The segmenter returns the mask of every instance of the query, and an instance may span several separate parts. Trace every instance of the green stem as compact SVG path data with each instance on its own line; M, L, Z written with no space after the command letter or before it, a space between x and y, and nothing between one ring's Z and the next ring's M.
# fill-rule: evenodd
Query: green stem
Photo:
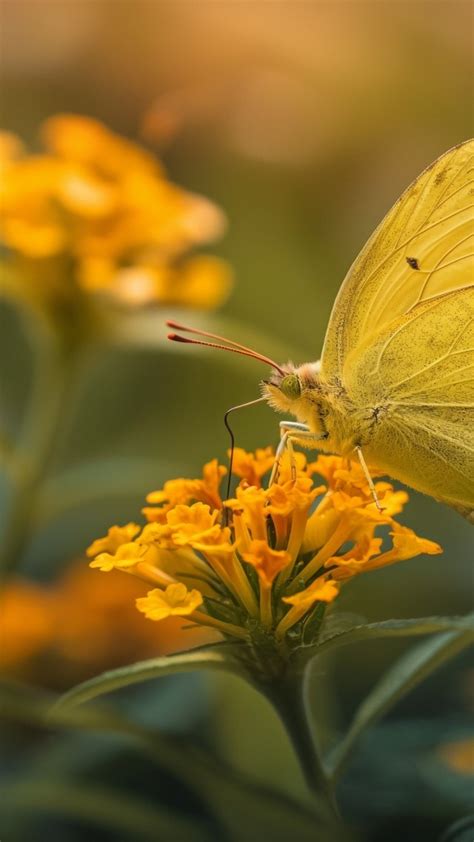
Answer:
M19 563L22 555L31 537L37 496L55 448L60 427L67 404L66 398L70 389L74 355L65 353L58 343L41 355L37 362L37 368L32 392L18 443L16 470L11 473L12 498L6 514L0 561L0 569L3 576L8 575Z
M327 804L328 812L335 818L340 818L334 791L330 780L325 773L319 755L313 731L310 724L305 703L304 682L304 676L294 675L279 679L275 679L265 690L266 695L278 714L291 741L299 761L309 790L319 801L323 801Z

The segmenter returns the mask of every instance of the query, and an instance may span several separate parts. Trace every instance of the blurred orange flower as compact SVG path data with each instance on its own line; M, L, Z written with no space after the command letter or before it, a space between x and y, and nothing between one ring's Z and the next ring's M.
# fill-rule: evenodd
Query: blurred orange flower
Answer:
M445 744L439 747L438 752L439 756L450 769L460 774L469 775L474 776L474 738L465 739Z
M226 298L231 286L230 269L222 260L206 255L188 256L194 247L218 238L225 230L225 218L219 208L205 198L186 191L170 182L158 160L139 146L113 133L98 121L77 115L58 115L47 120L41 131L46 152L28 156L17 138L7 133L0 134L0 166L2 173L0 192L0 239L12 252L40 269L42 261L67 257L72 260L73 280L83 291L105 293L128 305L141 305L151 302L208 309L216 307Z
M116 667L144 658L172 652L210 640L214 633L203 629L183 630L187 619L177 616L164 620L158 625L145 622L135 608L135 599L146 596L146 586L137 578L114 573L107 577L97 576L80 562L74 562L58 581L50 586L38 586L18 578L5 585L0 595L0 673L6 676L28 681L55 690L61 690L102 670Z

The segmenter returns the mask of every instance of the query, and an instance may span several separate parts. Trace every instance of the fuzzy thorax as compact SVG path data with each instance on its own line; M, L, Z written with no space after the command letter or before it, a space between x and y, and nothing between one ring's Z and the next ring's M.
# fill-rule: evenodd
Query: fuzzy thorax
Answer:
M350 453L358 443L358 430L361 431L360 420L355 424L357 413L346 392L340 385L330 384L321 376L319 361L295 367L291 362L282 367L285 374L274 372L269 380L262 383L262 393L272 408L281 413L290 413L301 423L306 424L315 437L321 437L318 449L346 455Z

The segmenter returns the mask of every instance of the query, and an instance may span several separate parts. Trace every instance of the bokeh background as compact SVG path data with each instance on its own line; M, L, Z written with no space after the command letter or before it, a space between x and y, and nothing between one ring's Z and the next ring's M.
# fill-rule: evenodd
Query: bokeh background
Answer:
M93 116L159 155L172 181L214 201L228 217L227 234L208 250L229 262L235 277L233 292L218 314L173 311L174 316L213 327L280 359L317 359L334 297L349 265L393 201L423 168L446 149L472 135L472 5L467 2L318 2L107 0L1 0L2 125L37 150L39 124L51 115L63 112ZM117 341L91 354L72 393L35 504L35 513L15 569L4 587L1 627L5 676L57 692L108 667L183 647L191 638L171 625L162 632L130 610L135 593L104 581L81 560L85 547L112 523L136 519L146 493L173 476L199 476L202 464L214 456L224 459L228 441L221 417L228 406L257 397L262 370L252 361L165 344L167 309L150 307L121 313ZM464 737L474 702L474 668L465 658L442 671L402 702L362 745L340 793L348 814L363 839L433 839L467 810L467 776L448 763L438 747ZM272 712L236 679L191 677L123 693L115 702L137 721L160 724L166 732L205 746L237 773L303 799L302 781L285 737ZM344 609L370 619L465 613L471 608L472 529L453 512L414 492L404 522L445 547L444 555L415 560L353 581L341 598ZM162 802L191 815L208 813L191 790L176 796L178 783L127 744L97 736L46 735L32 727L13 731L6 726L5 773L9 786L24 785L31 821L39 822L30 790L46 768L73 782L89 779L113 793L136 793L157 806L153 787L136 782L158 775ZM384 642L343 651L314 678L314 694L337 730L346 724L358 701L404 645ZM31 380L34 353L25 338L22 317L10 306L4 308L1 373L5 414L9 420L20 418ZM55 800L40 820L55 840L128 839L131 833L84 813L58 818ZM235 415L237 443L248 448L276 443L278 420L265 405ZM16 839L31 838L31 824L7 817ZM49 615L36 611L38 591L50 601Z

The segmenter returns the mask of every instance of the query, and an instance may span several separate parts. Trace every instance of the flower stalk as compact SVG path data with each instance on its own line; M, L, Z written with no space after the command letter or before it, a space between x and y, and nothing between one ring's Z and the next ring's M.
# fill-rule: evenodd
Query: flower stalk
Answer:
M0 569L2 577L6 575L19 563L22 554L30 539L38 491L47 469L61 424L67 397L70 392L74 369L73 352L64 353L55 345L53 349L43 350L37 363L37 379L26 413L23 429L20 434L15 470L10 472L11 502L5 513L5 528L0 556Z
M280 718L298 758L308 789L319 803L323 803L330 815L334 818L340 818L334 789L330 780L325 773L318 751L315 734L311 726L305 701L305 683L304 676L297 674L287 676L274 681L265 687L265 694Z

